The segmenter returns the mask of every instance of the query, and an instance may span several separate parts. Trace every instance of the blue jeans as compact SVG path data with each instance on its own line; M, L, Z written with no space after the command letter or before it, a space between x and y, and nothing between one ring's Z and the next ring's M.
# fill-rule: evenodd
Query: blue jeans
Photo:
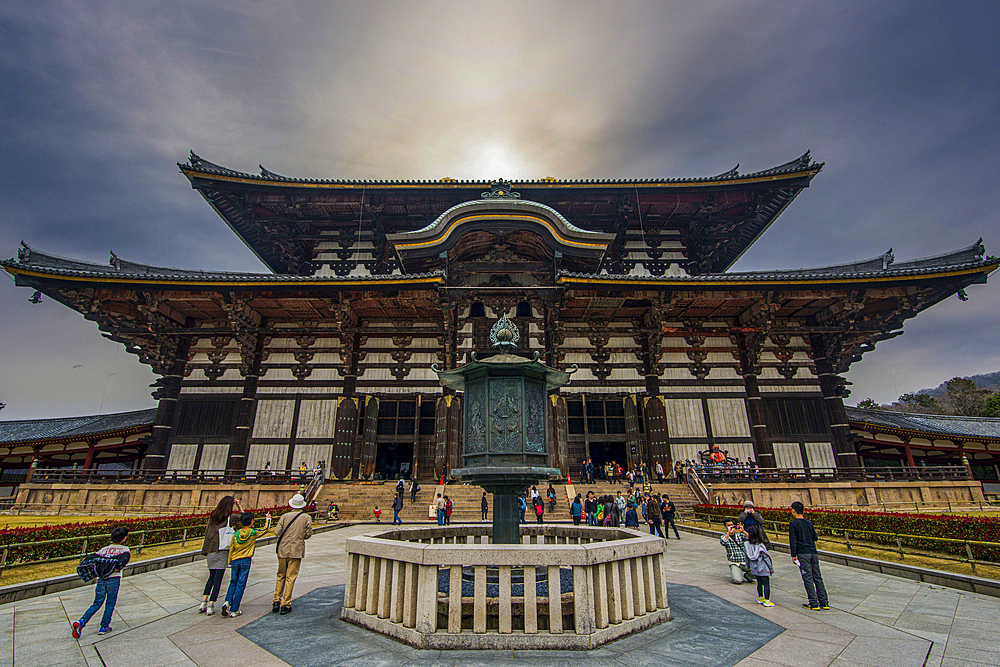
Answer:
M225 601L231 611L238 611L246 587L251 565L252 559L248 557L235 560L230 563L231 568L230 583L227 592Z
M595 513L591 513L587 515L588 526L597 526L597 517Z
M96 586L94 603L88 608L80 619L80 624L81 628L86 625L93 615L104 605L104 611L100 627L103 629L110 628L110 625L116 603L121 581L120 577L111 577L104 580L98 579Z
M441 509L437 509L437 522L439 526L443 526L445 517L445 511Z
M394 525L398 524L402 524L402 522L400 518L399 517L399 510L394 510L394 517L392 523Z

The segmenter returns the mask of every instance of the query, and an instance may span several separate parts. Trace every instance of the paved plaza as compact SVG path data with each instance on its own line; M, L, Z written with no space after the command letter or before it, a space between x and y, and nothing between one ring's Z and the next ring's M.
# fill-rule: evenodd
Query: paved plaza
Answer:
M207 572L203 561L124 578L111 634L99 638L95 619L78 642L70 637L70 625L92 601L93 586L0 606L0 666L135 666L198 665L208 667L357 665L618 665L784 665L804 667L811 665L1000 665L1000 599L915 582L829 564L823 566L833 610L813 613L800 607L805 598L797 570L785 555L776 554L771 599L778 605L768 610L757 605L755 587L731 585L723 548L713 539L687 534L666 544L669 592L674 621L587 652L475 652L419 651L341 622L338 617L346 575L345 539L373 530L371 526L353 526L312 537L297 583L293 614L286 616L270 615L276 557L268 545L257 550L240 618L207 617L196 612Z

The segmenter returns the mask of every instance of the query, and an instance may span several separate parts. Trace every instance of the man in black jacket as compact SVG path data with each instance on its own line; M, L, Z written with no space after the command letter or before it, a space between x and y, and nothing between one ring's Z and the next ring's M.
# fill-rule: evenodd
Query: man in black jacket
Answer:
M791 506L793 519L789 524L789 543L792 560L799 568L808 599L803 607L815 611L822 609L830 609L827 593L820 570L816 542L818 538L813 524L808 520L804 518L804 504L796 500Z

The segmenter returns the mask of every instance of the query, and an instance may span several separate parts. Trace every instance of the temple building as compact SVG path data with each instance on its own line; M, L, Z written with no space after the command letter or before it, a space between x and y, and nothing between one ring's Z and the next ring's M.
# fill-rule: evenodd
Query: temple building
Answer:
M331 478L354 479L414 474L426 480L459 463L463 395L442 389L430 365L449 368L490 355L489 328L505 314L520 330L519 353L564 370L579 366L570 385L548 396L551 464L575 478L581 459L669 465L717 445L742 461L752 458L762 467L856 467L861 462L845 409L845 371L876 343L899 335L907 318L980 282L999 266L980 243L936 257L896 262L891 251L866 261L811 269L741 272L728 270L823 169L808 155L772 169L746 174L734 169L714 177L664 180L404 181L310 180L284 177L262 168L259 175L226 169L192 154L180 171L271 273L241 273L163 268L112 257L107 265L57 257L27 246L2 266L24 285L77 311L159 374L153 395L159 403L141 461L147 470L287 469L326 460ZM499 404L486 399L470 407L486 425Z

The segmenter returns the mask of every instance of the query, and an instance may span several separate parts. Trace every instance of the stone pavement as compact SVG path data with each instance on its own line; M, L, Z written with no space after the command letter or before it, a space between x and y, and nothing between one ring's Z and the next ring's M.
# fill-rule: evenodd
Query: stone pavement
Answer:
M754 587L731 585L723 548L715 540L688 534L667 543L668 580L678 608L675 627L628 637L593 652L514 656L511 652L464 654L440 652L421 657L420 664L453 665L490 664L565 664L623 664L637 666L657 664L731 664L741 656L726 649L725 642L745 642L748 626L772 627L746 618L761 617L778 626L776 636L737 664L747 666L774 664L802 667L817 665L889 667L893 665L1000 665L1000 599L895 578L840 566L822 565L834 610L814 613L800 608L805 597L797 571L787 556L776 554L771 596L777 607L766 609L757 605ZM266 645L275 642L254 632L287 624L300 629L321 615L324 604L332 615L338 603L331 588L327 605L320 589L343 586L346 578L345 539L371 530L371 526L354 526L313 537L307 544L307 557L296 585L296 597L317 591L288 617L269 616L276 560L273 549L263 545L257 552L240 619L208 618L195 612L207 573L203 561L124 578L111 634L98 638L95 618L79 642L71 638L69 625L92 602L92 586L0 606L0 666L135 666L200 665L207 667L283 666L288 664L243 635L253 636ZM309 661L288 658L302 665L345 664L344 660L313 650L298 630L288 632L286 645L296 646ZM408 647L389 643L392 649L369 654L363 659L367 667L402 663L395 656L407 654ZM719 651L685 649L699 628L711 635ZM328 624L363 638L363 631L333 619ZM734 621L731 634L724 640L725 623Z

